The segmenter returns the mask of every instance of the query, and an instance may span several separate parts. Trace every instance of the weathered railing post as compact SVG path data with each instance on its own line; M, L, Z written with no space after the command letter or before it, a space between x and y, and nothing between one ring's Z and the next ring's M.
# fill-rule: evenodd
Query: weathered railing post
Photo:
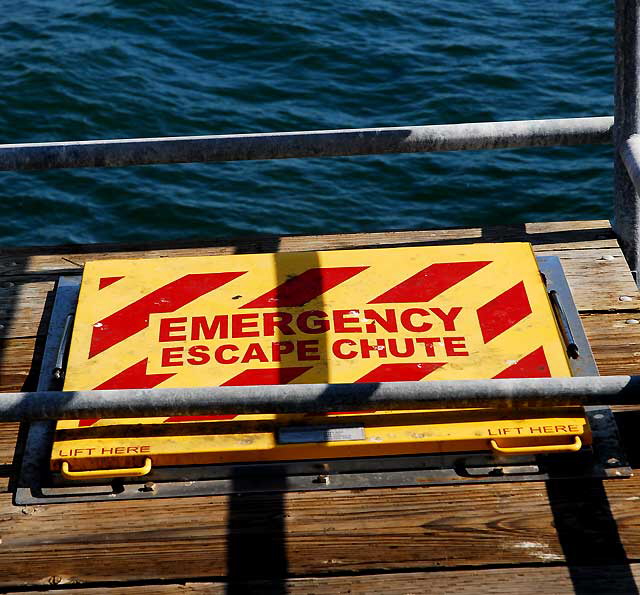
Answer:
M637 283L638 279L637 271L640 267L640 200L623 162L621 153L628 138L639 132L640 106L639 83L640 71L639 46L640 4L639 0L616 0L615 100L614 121L614 137L615 151L614 157L615 187L614 210L614 228L630 268Z

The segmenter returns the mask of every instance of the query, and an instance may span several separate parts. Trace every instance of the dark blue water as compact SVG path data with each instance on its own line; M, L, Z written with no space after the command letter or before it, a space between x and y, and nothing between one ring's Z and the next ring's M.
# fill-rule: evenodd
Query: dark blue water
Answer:
M4 0L0 26L0 142L20 142L407 125L559 117L610 115L613 108L613 3L600 0L572 0L563 4L533 0L388 0L304 2L300 0L203 1ZM611 147L587 147L186 165L0 174L0 244L8 245L228 236L249 233L317 233L610 217L612 197Z

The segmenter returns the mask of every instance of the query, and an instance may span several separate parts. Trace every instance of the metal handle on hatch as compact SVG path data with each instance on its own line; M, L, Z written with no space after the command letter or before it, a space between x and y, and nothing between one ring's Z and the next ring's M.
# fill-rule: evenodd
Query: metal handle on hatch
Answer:
M142 467L132 468L108 469L104 469L81 471L71 471L67 461L62 461L61 474L64 478L73 480L78 479L84 479L93 478L98 479L124 477L137 477L147 475L151 470L152 466L152 462L151 458L147 457Z
M503 454L513 455L524 454L533 454L555 452L576 452L580 450L582 446L582 442L580 436L574 436L574 442L570 444L542 445L538 446L508 447L500 447L494 439L490 441L491 447L494 451Z

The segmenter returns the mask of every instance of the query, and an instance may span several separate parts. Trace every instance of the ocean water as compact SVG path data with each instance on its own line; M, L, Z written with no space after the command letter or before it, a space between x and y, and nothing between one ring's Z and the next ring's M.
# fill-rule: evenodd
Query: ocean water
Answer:
M3 0L0 27L0 143L324 129L608 115L613 112L613 3L600 0L573 0L558 4L536 0L385 0L304 2L300 0L238 1L65 0ZM285 234L346 232L612 217L612 147L583 147L159 166L0 173L0 245L16 245L176 239L267 233Z

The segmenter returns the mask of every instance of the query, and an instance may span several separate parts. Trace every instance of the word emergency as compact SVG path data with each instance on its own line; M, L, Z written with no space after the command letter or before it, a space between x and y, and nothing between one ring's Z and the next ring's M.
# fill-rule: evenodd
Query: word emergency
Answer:
M288 355L300 361L317 361L323 359L324 352L330 352L336 359L371 358L409 358L414 356L469 356L463 336L424 336L437 326L439 332L456 332L456 320L463 309L459 306L446 310L434 307L426 308L412 307L403 310L387 309L382 312L371 309L334 310L330 312L322 310L307 310L294 314L282 311L258 313L254 312L208 316L174 317L163 318L159 321L158 342L174 344L162 348L161 367L203 365L213 361L222 364L261 362L279 362ZM375 334L381 331L388 333L411 333L418 336L395 338L337 338L328 343L320 339L298 338L300 336L332 334ZM230 339L271 338L278 339L267 342L233 343ZM216 341L214 345L204 343L192 345L198 341ZM175 344L188 342L189 346Z

